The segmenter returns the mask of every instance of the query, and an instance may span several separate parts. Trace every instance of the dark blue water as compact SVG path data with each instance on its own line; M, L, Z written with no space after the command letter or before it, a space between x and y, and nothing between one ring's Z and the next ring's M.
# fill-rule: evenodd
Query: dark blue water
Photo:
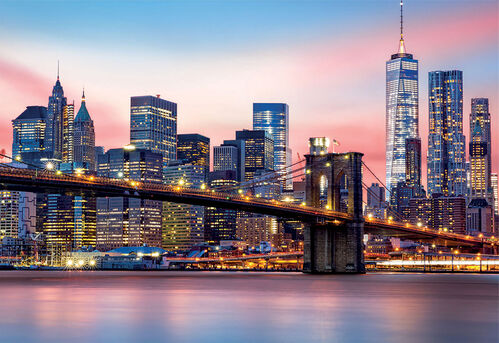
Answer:
M1 271L0 276L0 342L279 342L498 342L498 311L498 275L417 274L307 275L297 273L157 272L77 272Z

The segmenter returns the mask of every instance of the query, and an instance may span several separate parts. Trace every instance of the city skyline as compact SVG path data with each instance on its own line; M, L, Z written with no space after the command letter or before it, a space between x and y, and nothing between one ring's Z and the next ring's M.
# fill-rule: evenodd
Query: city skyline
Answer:
M16 60L7 50L0 55L0 70L5 76L0 88L11 99L0 111L0 128L9 133L0 140L0 147L10 151L10 121L29 105L44 105L56 75L56 60L61 59L61 80L69 102L80 97L81 83L85 83L87 97L92 99L89 109L95 122L96 145L103 145L108 149L129 144L129 102L131 96L157 94L178 104L178 133L199 133L211 138L213 147L233 136L235 130L251 129L251 107L253 102L287 102L290 107L290 144L295 153L305 154L308 137L322 135L341 141L340 151L362 151L379 175L384 173L384 64L387 54L396 51L398 43L398 3L384 2L374 18L366 18L366 13L374 4L369 2L363 7L343 4L316 4L307 10L315 13L323 7L332 7L351 21L359 20L374 39L367 39L364 31L353 26L340 32L336 26L325 22L333 18L322 15L317 18L322 31L313 26L297 35L299 43L307 42L305 54L290 48L290 34L279 30L281 23L276 24L276 33L271 32L267 38L254 42L264 34L258 30L253 33L247 32L248 19L260 14L250 10L250 16L237 25L236 30L246 32L247 47L230 39L224 44L218 39L213 42L214 51L208 51L201 61L192 58L203 44L181 44L170 52L157 45L157 54L141 56L151 62L149 66L142 64L135 53L124 56L122 62L128 73L116 77L119 66L112 66L108 49L122 47L120 42L109 41L109 46L102 46L102 37L90 42L85 34L80 42L91 51L100 49L94 58L86 55L74 56L55 42L52 49L45 49L39 63L27 62L27 56L29 25L11 36L20 38L12 46L19 49ZM420 127L423 161L426 160L427 143L424 138L428 132L427 75L430 70L457 68L463 70L465 135L469 137L468 120L472 97L489 97L492 119L493 145L497 138L497 121L493 120L497 111L497 65L493 62L497 56L497 4L486 0L473 12L469 12L471 2L452 4L445 2L423 5L410 1L404 4L406 49L415 54L420 62ZM449 18L467 20L466 33L446 17L438 23L424 23L432 18L422 14L426 7L445 11ZM429 31L438 29L441 33L452 32L453 36L439 42L427 37ZM247 3L221 6L237 17L240 10L252 7ZM198 27L188 31L186 41L198 42L201 35ZM290 86L264 75L271 71L289 84L300 80L300 86ZM356 57L364 50L369 51L369 60L360 66ZM294 4L282 22L291 20L299 9L300 4ZM230 59L227 67L215 60L218 54ZM493 149L492 169L497 171L498 151ZM175 4L172 10L188 16L182 6ZM345 71L354 67L359 70L346 79ZM149 38L136 42L139 47L151 43ZM311 86L320 90L311 94L302 89ZM130 5L121 13L127 18L131 10ZM92 18L102 29L101 16ZM252 62L249 72L240 66ZM118 133L112 137L104 135L108 130ZM353 96L363 94L362 98L352 103ZM207 20L214 20L218 14L210 13ZM14 14L7 4L5 13ZM158 68L165 70L155 74L151 71ZM149 4L146 6L167 6L163 4ZM3 27L8 28L11 17ZM114 34L108 30L107 39ZM56 41L68 39L63 35ZM330 123L326 126L322 125L325 119ZM269 11L277 8L269 4ZM36 35L48 34L43 30ZM159 56L168 57L162 62ZM376 22L386 22L380 27ZM214 79L212 72L220 75ZM357 125L360 119L365 125Z

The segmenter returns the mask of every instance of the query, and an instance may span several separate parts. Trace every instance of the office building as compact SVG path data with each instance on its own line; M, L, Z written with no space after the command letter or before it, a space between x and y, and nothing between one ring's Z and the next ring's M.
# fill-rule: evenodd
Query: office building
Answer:
M289 143L289 106L284 103L253 103L253 130L263 130L269 133L273 139L274 147L274 161L273 168L281 177L279 180L284 190L292 190L292 179L285 176L289 172L292 158L292 152Z
M492 173L491 176L491 182L493 191L494 203L494 212L496 216L499 216L499 192L498 177L498 173Z
M244 181L253 180L257 171L269 172L274 170L274 145L272 137L267 131L261 130L244 130L242 131L236 131L236 140L244 141L244 146L245 150L244 157L245 155L244 164L245 172Z
M36 231L36 197L34 193L3 190L0 193L0 237L25 238L27 235Z
M141 246L145 244L154 247L161 247L161 222L162 202L148 199L139 199L123 197L99 197L97 201L97 248L102 251L106 251L123 246ZM124 178L141 182L162 183L163 155L144 149L137 149L132 144L123 148L111 149L104 154L98 156L98 163L97 172L98 176L113 178Z
M428 180L428 194L442 194L450 197L467 195L466 179L465 148L465 137L463 133L463 83L462 72L457 70L450 71L434 71L429 73L429 123L427 176Z
M276 217L260 216L243 216L236 219L236 232L237 238L242 240L247 243L250 248L253 248L260 245L261 242L268 242L272 240L274 236L278 235L278 225Z
M214 171L235 170L236 172L236 178L238 182L243 182L245 177L245 140L224 140L222 145L214 148L214 158L213 169Z
M205 207L204 226L204 241L213 244L219 244L221 240L234 240L237 238L236 233L236 227L237 211L233 210L213 207ZM210 172L208 176L208 185L210 189L227 193L236 193L238 184L235 171L231 170L224 170L222 171L218 171Z
M203 243L204 239L204 207L170 202L163 202L162 235L162 245L164 249L172 251L188 250L195 245ZM165 168L164 182L168 185L173 185L177 187L194 188L200 189L206 187L205 180L205 167L203 166L188 164L180 164L180 160L175 162L170 162L169 166Z
M50 157L51 152L48 152L45 148L45 141L47 114L47 108L40 106L28 106L17 118L12 121L13 133L12 154L15 159L21 161L37 166L42 166L41 158L42 159Z
M177 137L177 160L181 161L185 164L190 164L202 166L208 171L210 167L210 140L209 138L199 134L178 134Z
M50 151L51 158L58 160L62 160L63 153L64 133L65 129L64 124L68 125L69 121L64 119L64 109L67 104L67 99L64 95L63 87L61 85L58 73L56 82L52 90L52 94L49 99L47 110L47 122L45 138L45 147L47 151Z
M405 181L408 185L413 186L421 186L421 140L418 138L408 138L405 145L406 157L405 159L406 163L405 171L406 177Z
M407 53L403 36L402 15L402 1L401 4L401 21L399 47L398 53L391 55L390 60L386 62L386 185L389 192L400 182L406 180L405 170L406 162L406 153L405 149L406 139L419 137L419 114L418 101L419 97L418 88L418 60L414 59L412 54Z
M413 198L409 200L410 206L410 222L414 224L418 224L445 231L463 234L466 232L466 197L445 197L439 194L433 194L431 197Z
M370 215L376 218L382 219L386 218L387 205L385 192L385 188L377 183L373 183L367 190L367 198L366 215Z
M495 234L494 221L494 210L492 205L488 203L486 199L482 198L476 198L471 200L467 207L466 216L466 230L468 235L472 235L476 236L481 233L488 236L491 236Z
M86 106L85 94L83 92L81 105L77 115L74 121L74 162L82 164L84 169L95 171L96 169L95 144L95 136L94 125Z
M130 134L131 144L138 149L145 149L153 152L162 154L165 166L169 160L176 160L177 144L177 104L160 98L159 96L155 97L151 96L135 96L131 98L131 113Z
M73 162L74 156L74 138L73 134L74 126L74 103L72 104L68 104L64 106L63 111L63 123L62 146L62 163L69 163Z
M472 199L481 198L485 199L492 204L493 200L493 191L491 183L491 132L489 106L488 98L471 98L470 131L469 157L470 161L470 196Z

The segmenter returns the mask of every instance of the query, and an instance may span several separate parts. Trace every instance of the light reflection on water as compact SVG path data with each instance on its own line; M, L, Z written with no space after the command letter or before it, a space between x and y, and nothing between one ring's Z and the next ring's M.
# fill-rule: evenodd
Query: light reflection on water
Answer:
M302 342L496 342L498 333L498 275L409 274L323 275L306 275L298 273L159 272L82 272L2 271L0 275L0 342L7 342Z

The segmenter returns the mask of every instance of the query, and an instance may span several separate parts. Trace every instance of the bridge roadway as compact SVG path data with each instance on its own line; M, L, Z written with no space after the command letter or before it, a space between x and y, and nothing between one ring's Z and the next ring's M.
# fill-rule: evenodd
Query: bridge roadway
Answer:
M49 193L75 195L85 195L93 197L129 197L224 208L281 217L296 220L310 224L339 225L351 219L350 214L318 208L279 201L226 193L220 193L213 190L190 189L179 186L167 185L156 183L140 182L131 180L106 178L88 175L71 175L45 170L33 170L8 167L0 167L0 189L24 191L39 193ZM423 242L429 242L450 247L462 246L477 247L494 245L497 238L481 238L415 226L407 223L403 223L366 217L364 229L366 233L398 237Z

